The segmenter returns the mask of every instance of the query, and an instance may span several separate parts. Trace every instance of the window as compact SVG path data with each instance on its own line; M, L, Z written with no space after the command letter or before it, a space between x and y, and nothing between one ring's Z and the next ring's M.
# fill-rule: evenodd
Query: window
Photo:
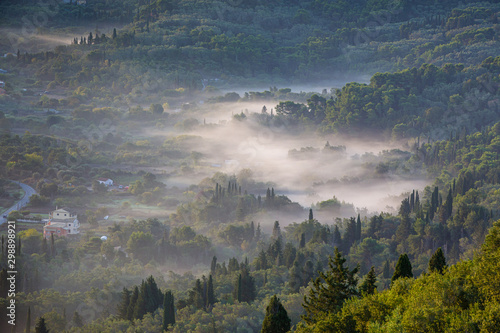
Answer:
M71 224L68 225L71 227Z
M60 233L60 230L57 230L57 233Z

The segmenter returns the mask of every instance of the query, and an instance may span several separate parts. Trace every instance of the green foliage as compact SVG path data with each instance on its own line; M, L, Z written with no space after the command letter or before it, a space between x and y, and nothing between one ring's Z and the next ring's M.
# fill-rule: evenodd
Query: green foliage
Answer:
M285 309L278 298L274 295L272 296L266 309L266 315L263 322L261 332L264 333L287 333L290 329L290 319Z

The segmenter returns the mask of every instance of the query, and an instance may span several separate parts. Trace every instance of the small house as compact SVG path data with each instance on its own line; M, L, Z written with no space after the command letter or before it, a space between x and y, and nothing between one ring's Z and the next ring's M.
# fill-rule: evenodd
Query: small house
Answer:
M112 186L113 184L113 180L112 180L108 178L98 178L97 181L101 184L103 184L107 186Z
M52 235L60 237L66 237L67 235L71 235L78 234L80 225L76 214L72 213L69 209L63 208L57 209L57 208L49 214L49 218L43 229L44 229L43 234L45 238L49 239Z

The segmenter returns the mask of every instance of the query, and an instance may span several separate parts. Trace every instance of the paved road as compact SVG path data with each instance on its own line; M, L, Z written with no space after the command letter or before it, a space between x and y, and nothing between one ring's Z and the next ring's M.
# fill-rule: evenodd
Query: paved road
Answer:
M16 210L20 210L22 207L26 206L29 201L29 199L32 195L38 193L33 188L26 184L18 182L19 181L12 181L20 186L24 190L25 194L22 199L21 199L14 205L4 212L0 218L0 225L4 223L7 219L2 216L4 215L8 216L8 214L12 211Z

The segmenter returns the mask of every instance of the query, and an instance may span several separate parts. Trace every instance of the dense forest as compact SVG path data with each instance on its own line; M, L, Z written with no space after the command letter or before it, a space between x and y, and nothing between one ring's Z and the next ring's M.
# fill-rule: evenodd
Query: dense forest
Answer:
M4 214L16 222L15 253L11 252L7 223L0 224L0 331L11 332L278 332L496 332L500 326L499 268L500 242L500 74L498 2L357 0L351 1L169 0L3 1L0 5L0 82L0 213L17 204L26 192L17 182L29 185L36 191L26 206ZM79 234L66 237L42 236L48 213L62 206L76 213L82 226ZM16 255L16 326L8 324L9 260ZM104 179L113 179L114 185L100 184Z

